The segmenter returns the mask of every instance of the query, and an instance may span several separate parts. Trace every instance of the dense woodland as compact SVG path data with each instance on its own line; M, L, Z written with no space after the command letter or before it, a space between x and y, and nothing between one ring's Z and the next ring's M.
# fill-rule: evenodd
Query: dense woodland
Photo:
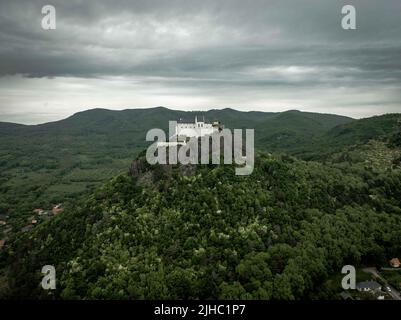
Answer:
M276 115L266 114L266 119L255 122L258 153L253 174L249 176L235 176L234 167L229 165L175 166L149 166L141 154L119 174L107 182L70 199L63 212L26 233L15 232L10 236L6 249L0 251L0 298L127 299L336 299L338 292L324 283L339 272L344 264L379 266L386 264L391 257L401 255L401 144L400 115L389 115L354 121L340 117L336 126L329 125L333 118L293 111ZM42 265L56 266L58 283L56 291L44 291L40 286ZM2 208L12 214L9 203L4 203Z

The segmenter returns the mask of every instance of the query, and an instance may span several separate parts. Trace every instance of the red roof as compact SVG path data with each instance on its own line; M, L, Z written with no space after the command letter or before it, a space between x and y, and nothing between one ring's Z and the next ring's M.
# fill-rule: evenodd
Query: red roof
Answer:
M398 258L394 258L390 260L390 264L394 267L398 267L400 266L400 262Z

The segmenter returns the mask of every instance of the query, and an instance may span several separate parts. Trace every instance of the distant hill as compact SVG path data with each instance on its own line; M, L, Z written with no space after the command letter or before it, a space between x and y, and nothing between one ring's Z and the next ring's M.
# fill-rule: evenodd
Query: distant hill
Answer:
M4 122L0 122L0 134L3 135L10 135L14 134L20 130L22 130L27 126L20 124Z
M327 131L316 139L310 140L310 142L302 145L291 153L306 159L324 159L337 152L343 151L347 148L365 144L372 140L390 141L401 133L401 114L388 114L384 115L378 116L351 121L334 127Z
M361 119L357 121L349 122L333 128L327 132L326 137L334 144L339 145L343 145L361 142L366 142L370 140L388 136L401 129L401 114L388 114L380 116L373 116L375 117Z
M353 119L341 116L293 111L279 113L261 112L243 112L231 109L213 110L202 112L192 111L188 112L173 110L161 107L156 108L115 111L104 109L93 109L77 113L68 118L58 121L37 125L22 125L7 123L0 123L0 145L4 147L3 153L8 154L11 150L18 151L18 158L25 153L30 158L38 159L45 154L47 159L52 158L63 150L63 157L70 157L78 152L89 156L94 153L98 156L109 156L113 153L118 158L132 158L137 151L149 144L145 141L146 132L152 128L160 128L167 130L169 120L187 119L191 120L198 116L203 116L209 121L219 120L228 128L254 128L257 147L267 149L271 151L289 151L293 145L299 146L300 140L307 140L319 136L338 125L351 122Z
M252 128L256 125L262 123L267 120L281 121L288 121L290 117L292 122L290 125L296 125L297 120L305 119L317 124L323 129L329 129L341 124L349 122L353 120L352 118L335 115L304 112L293 110L285 112L258 112L254 111L244 112L228 108L219 110L215 109L207 111L183 111L173 110L162 107L145 109L130 109L118 111L105 109L93 109L77 113L63 120L36 125L24 125L2 122L0 122L0 129L11 129L13 134L37 133L78 134L88 132L113 134L112 130L120 130L118 131L131 130L148 129L156 127L167 128L167 121L172 120L185 119L192 120L197 116L204 116L207 121L221 120L228 128Z
M354 122L351 118L328 114L321 114L305 112L301 112L296 110L289 111L280 113L273 116L256 125L255 129L256 143L258 147L270 152L294 152L300 149L311 147L313 143L327 133L331 129L341 125Z

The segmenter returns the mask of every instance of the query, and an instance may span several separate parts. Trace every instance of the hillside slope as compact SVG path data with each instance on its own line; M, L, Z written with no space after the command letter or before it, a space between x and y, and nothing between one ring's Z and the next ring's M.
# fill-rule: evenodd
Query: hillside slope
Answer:
M247 177L234 176L234 166L198 166L185 169L181 166L150 166L142 158L136 159L134 174L118 176L92 194L86 200L71 207L53 219L10 242L9 249L0 254L0 296L7 298L122 299L193 299L197 298L246 299L306 299L315 297L334 298L336 293L322 292L320 284L331 275L339 273L344 264L383 264L391 257L401 254L401 197L401 174L399 169L384 173L341 169L313 162L304 162L288 156L276 157L261 154L257 159L254 173ZM50 264L56 267L58 277L57 290L51 294L40 289L41 267Z
M318 114L292 110L280 113L256 125L255 129L256 141L256 145L260 148L270 152L282 152L293 153L299 150L303 150L306 148L311 147L330 130L344 124L350 124L355 123L350 118L327 114Z
M361 119L348 122L336 126L324 132L323 134L319 134L310 139L300 139L298 146L288 151L292 154L305 159L310 159L322 161L326 161L335 153L343 152L350 148L355 149L366 144L371 140L380 141L386 144L394 144L395 140L399 140L401 132L401 114L387 114L384 115Z

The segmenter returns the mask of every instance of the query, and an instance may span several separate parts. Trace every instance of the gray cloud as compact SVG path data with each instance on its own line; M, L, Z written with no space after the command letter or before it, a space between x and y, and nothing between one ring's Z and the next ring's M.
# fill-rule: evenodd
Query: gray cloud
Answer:
M113 108L148 106L160 104L181 108L195 108L236 106L264 110L280 110L297 107L314 111L337 112L353 116L361 116L401 110L401 4L399 0L389 0L382 4L379 0L340 1L296 0L219 0L193 1L189 0L95 1L51 1L57 11L57 30L45 31L41 29L41 9L48 1L10 1L0 0L0 15L0 119L15 120L30 122L28 114L32 114L31 122L37 122L35 114L49 114L49 118L57 118L95 105L102 100L104 106ZM341 6L352 3L357 9L357 31L344 31L341 27ZM85 95L85 90L92 93L91 97ZM116 98L118 94L125 99Z

